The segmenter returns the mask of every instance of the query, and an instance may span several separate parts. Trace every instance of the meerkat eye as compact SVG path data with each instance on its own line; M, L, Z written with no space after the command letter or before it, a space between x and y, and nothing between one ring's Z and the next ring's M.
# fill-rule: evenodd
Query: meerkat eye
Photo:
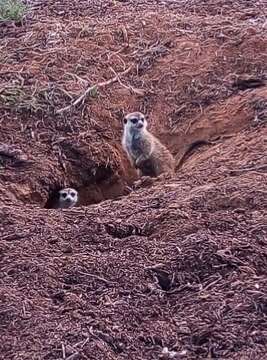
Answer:
M139 121L138 120L137 118L133 118L132 120L131 118L131 122L134 124L135 124Z
M72 191L70 195L72 196L70 197L75 197L76 194L73 192Z
M67 195L66 193L63 193L61 194L64 199L68 196Z

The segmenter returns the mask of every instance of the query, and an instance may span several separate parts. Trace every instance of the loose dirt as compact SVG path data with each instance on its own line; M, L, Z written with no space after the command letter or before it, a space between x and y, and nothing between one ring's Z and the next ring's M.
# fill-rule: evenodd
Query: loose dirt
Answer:
M22 23L0 22L0 213L0 359L20 360L129 359L134 360L173 359L264 359L267 355L267 222L267 150L266 29L264 1L132 1L85 1L73 2L65 1L27 1L29 10ZM137 174L131 167L120 145L123 115L132 110L147 113L150 129L175 155L177 168L176 177L141 182L136 186ZM57 190L65 186L77 188L80 195L79 207L67 210L49 209Z

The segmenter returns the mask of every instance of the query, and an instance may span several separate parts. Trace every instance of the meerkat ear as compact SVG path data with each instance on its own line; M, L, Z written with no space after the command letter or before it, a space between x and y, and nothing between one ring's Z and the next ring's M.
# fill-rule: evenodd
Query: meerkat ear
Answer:
M127 119L125 117L123 120L124 125L125 124L127 123Z

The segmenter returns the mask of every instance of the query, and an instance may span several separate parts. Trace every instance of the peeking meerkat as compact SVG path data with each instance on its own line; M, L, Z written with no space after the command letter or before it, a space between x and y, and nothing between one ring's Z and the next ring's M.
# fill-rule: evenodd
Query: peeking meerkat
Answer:
M122 145L132 165L139 170L140 175L143 176L157 177L164 173L172 175L175 170L175 159L167 148L152 134L147 129L147 122L144 115L139 112L134 112L127 115L124 119L124 129L122 141Z
M75 189L71 188L64 188L66 189L61 189L58 193L59 196L54 208L71 208L75 206L77 204L78 200L78 193Z

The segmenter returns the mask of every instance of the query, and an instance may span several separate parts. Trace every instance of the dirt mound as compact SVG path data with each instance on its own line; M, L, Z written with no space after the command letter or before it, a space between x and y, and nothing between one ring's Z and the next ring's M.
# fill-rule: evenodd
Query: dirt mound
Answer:
M221 358L240 359L263 359L266 354L267 329L266 172L266 126L267 114L265 17L263 2L230 1L81 1L77 3L65 1L31 2L30 10L22 23L0 23L1 64L0 71L0 130L1 134L0 153L0 285L0 357L7 359L169 359ZM133 185L137 177L120 146L123 114L136 110L147 113L150 128L169 148L176 157L177 173L174 179L167 178ZM56 192L65 185L77 188L80 195L79 207L62 211L48 209Z

